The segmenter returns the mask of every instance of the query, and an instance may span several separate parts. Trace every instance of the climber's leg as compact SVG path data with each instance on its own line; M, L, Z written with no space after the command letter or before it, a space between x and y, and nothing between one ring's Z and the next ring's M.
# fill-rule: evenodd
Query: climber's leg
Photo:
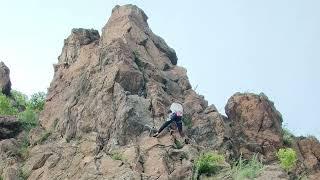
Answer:
M182 127L182 122L180 121L175 123L177 124L176 125L178 129L179 133L181 137L184 137L184 135Z
M169 120L171 121L166 121L160 128L157 133L153 135L155 137L160 133L162 132L164 128L165 128L172 123L173 120Z

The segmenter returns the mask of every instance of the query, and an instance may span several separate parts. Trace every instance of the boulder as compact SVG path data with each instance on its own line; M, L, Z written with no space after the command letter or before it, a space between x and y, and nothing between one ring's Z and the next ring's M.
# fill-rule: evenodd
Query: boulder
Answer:
M283 145L281 123L282 125L282 118L280 113L276 109L271 101L262 93L258 95L250 93L236 93L229 99L225 108L226 113L232 129L234 146L239 154L241 154L246 158L250 158L253 154L258 153L264 155L266 161L270 161L275 159L275 152Z
M22 125L20 121L14 116L0 116L0 140L5 139L12 138L18 135L22 130Z
M16 140L12 138L8 139L5 139L0 141L0 155L6 157L12 156L17 154L19 145L17 141L18 140Z
M316 171L320 171L320 142L314 137L298 137L296 141L297 146L296 149L296 150L300 156L300 158L303 164L308 170L312 172Z
M10 95L11 89L10 72L9 68L4 64L5 63L1 61L0 64L0 89L2 93L8 96Z
M279 164L275 163L271 163L273 164L269 164L264 167L261 173L256 179L259 180L285 180L290 179L289 175L281 168Z

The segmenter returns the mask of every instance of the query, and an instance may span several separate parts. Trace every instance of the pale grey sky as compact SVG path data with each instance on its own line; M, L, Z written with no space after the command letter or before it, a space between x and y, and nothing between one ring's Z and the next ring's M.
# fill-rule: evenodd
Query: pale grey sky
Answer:
M187 68L189 77L193 87L197 86L197 92L204 95L210 104L215 104L221 112L224 112L224 106L231 95L236 92L263 92L274 102L277 109L282 113L285 125L296 134L313 134L320 138L320 120L318 116L320 95L320 61L320 1L302 0L253 0L187 1L171 1L167 0L157 1L128 1L92 0L88 1L72 0L30 0L26 1L10 0L0 0L0 60L4 61L10 68L13 88L28 94L42 90L46 90L52 80L53 72L52 64L57 62L57 58L61 51L64 39L70 34L71 29L76 27L91 28L101 31L111 13L111 9L117 4L133 3L137 5L143 9L149 17L149 24L153 31L165 39L169 45L175 49L179 59L178 64Z

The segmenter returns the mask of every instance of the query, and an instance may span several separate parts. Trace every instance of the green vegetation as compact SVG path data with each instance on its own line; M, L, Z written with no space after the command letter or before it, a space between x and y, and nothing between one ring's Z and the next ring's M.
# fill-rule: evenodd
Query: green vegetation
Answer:
M27 108L27 109L19 114L18 117L22 124L24 130L29 131L33 128L37 126L38 124L38 112L37 114L34 110Z
M174 140L175 147L174 148L178 149L182 149L183 147L183 145L179 140L175 139Z
M20 168L19 169L19 175L18 173L19 177L19 180L27 180L29 176L29 175Z
M0 174L0 180L3 180L3 178Z
M281 167L286 171L288 172L294 168L296 166L297 158L296 152L291 148L282 148L278 150L277 154L276 154L280 162Z
M210 152L200 155L196 161L195 165L196 171L198 175L205 174L209 175L214 174L216 174L221 168L221 164L225 163L224 162L224 156L216 153L214 152Z
M47 95L43 92L34 93L28 101L28 97L22 93L18 91L12 90L11 97L11 98L6 96L1 93L0 94L0 115L17 115L17 116L22 123L25 130L28 131L34 127L37 126L38 122L38 115L41 110L43 110L45 101L45 95ZM18 111L19 108L21 112Z
M121 162L124 158L121 156L123 155L118 152L114 152L111 154L111 158L114 160L121 160Z
M0 92L0 115L16 115L19 113L18 109L27 109L32 110L38 113L38 112L42 111L44 107L45 99L46 94L44 92L40 92L36 93L31 96L30 100L28 100L28 97L22 93L18 91L13 90L10 97L8 97Z
M185 114L184 116L183 114L182 121L186 128L187 127L188 129L192 128L192 119L191 115L187 114Z
M18 113L18 109L13 106L11 100L5 95L0 92L0 115L16 115Z
M11 96L6 96L0 93L0 115L13 115L17 116L22 125L22 126L25 131L24 135L23 140L18 151L18 156L24 159L26 159L29 153L29 149L28 148L30 144L28 137L28 134L30 130L38 125L38 118L40 111L44 109L45 98L46 94L42 92L39 92L32 95L30 99L22 93L18 91L12 90ZM46 140L50 135L52 133L45 133L39 141L42 142ZM19 173L19 179L27 179L26 174L21 171Z
M254 155L251 160L248 161L244 160L243 159L241 155L239 159L232 168L231 173L232 171L232 178L236 180L251 179L253 179L259 175L263 169L263 164L258 160L257 155Z
M29 136L25 136L23 139L23 140L18 151L18 154L22 159L26 159L27 158L29 154L29 150L28 148L30 144L28 137Z
M12 90L11 93L12 98L15 100L16 104L15 103L16 107L26 107L27 105L28 100L28 96L18 91L14 90Z
M29 108L33 110L38 112L42 111L44 107L46 94L43 92L39 92L34 94L33 94L28 102L28 104Z
M294 140L294 136L288 129L284 127L282 130L283 140L284 144L288 146L291 146L293 144Z

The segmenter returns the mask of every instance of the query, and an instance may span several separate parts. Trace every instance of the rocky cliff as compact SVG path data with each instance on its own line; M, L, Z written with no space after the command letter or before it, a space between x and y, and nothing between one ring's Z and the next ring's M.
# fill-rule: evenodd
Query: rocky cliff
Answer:
M62 52L54 66L54 77L49 87L45 107L40 116L40 126L32 130L29 134L30 143L28 156L22 158L8 155L7 151L2 150L3 157L0 166L0 171L6 179L16 179L20 171L28 175L29 180L38 179L190 179L193 175L194 162L201 152L216 151L226 156L226 164L237 158L242 154L245 158L249 158L258 152L265 163L273 163L275 159L275 153L283 144L281 124L282 120L281 115L276 109L271 101L263 94L258 95L237 93L229 99L225 109L227 117L219 113L214 105L209 105L206 100L192 89L186 73L186 69L177 65L178 58L175 52L163 39L152 32L147 22L148 17L142 10L133 5L115 6L107 23L102 29L101 36L96 30L88 29L73 29L68 37L64 42ZM159 128L165 120L171 102L178 102L182 104L185 111L184 120L185 124L184 129L188 144L176 133L163 132L158 139L151 136L155 128ZM310 143L302 139L297 142L301 150L301 160L315 173L319 167L319 159L317 149L320 143L315 140ZM9 141L0 141L0 147L9 146L14 149L16 142L14 138ZM271 171L276 165L271 165L265 172L264 177L270 177L267 170ZM287 177L278 167L279 175L273 177Z

